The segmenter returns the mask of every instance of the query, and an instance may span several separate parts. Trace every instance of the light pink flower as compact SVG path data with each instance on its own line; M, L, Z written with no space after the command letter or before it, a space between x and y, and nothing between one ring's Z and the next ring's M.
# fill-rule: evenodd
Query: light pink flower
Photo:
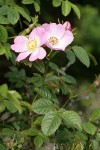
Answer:
M31 61L35 61L37 59L42 59L46 56L46 52L43 47L41 47L45 42L44 29L42 27L38 27L34 29L30 34L28 38L26 36L20 35L22 36L18 36L14 39L14 43L15 44L11 45L11 49L14 50L14 51L19 53L18 58L17 56L17 60L18 62L24 59L28 56L29 56L29 60Z
M65 50L65 49L73 40L73 35L71 31L67 30L65 30L65 27L61 24L51 23L49 24L43 24L42 26L45 30L46 41L45 45L49 48L53 50Z
M67 30L71 31L71 26L70 22L66 21L63 25L65 28L65 30Z

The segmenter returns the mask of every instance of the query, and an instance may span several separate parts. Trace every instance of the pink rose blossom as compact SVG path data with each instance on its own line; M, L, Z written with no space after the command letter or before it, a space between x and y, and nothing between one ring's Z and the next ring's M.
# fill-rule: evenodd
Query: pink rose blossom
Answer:
M37 59L42 59L46 56L46 52L43 47L41 47L45 42L44 29L42 27L38 27L34 29L30 34L28 38L22 35L18 36L14 39L14 43L15 44L11 45L11 49L14 50L14 51L19 53L18 58L17 56L17 60L18 62L24 59L28 56L29 56L29 61L35 61Z
M43 24L42 26L45 30L46 41L45 45L49 48L53 50L65 50L66 47L72 42L74 37L73 36L72 32L68 30L65 30L65 26L61 24L51 23L49 24Z
M65 30L67 30L71 31L71 26L70 22L66 21L63 25L65 28Z

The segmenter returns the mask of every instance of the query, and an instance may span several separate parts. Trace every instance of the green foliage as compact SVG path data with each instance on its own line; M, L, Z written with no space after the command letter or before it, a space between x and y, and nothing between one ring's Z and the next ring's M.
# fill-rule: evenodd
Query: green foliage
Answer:
M54 133L59 127L61 123L61 118L58 112L55 112L51 111L47 113L44 117L42 121L42 123L41 128L44 134L46 135L50 135Z
M26 20L30 22L31 21L30 17L26 11L25 10L25 9L17 5L15 5L14 9L22 15Z
M47 88L43 87L39 88L35 88L36 92L42 96L43 97L49 99L51 99L51 95L49 90Z
M69 64L71 65L75 63L76 59L74 52L70 50L66 50L67 59L69 60Z
M93 111L89 118L90 121L95 121L95 120L100 118L100 109L96 109L98 110Z
M79 20L81 16L79 8L75 5L71 3L71 6L74 11L76 14L78 18Z
M38 130L34 128L31 128L21 131L22 136L23 135L32 136L36 136L38 134Z
M53 0L52 3L54 7L59 7L61 4L62 0Z
M22 0L22 3L25 4L31 4L35 1L33 0Z
M19 113L22 113L22 109L19 99L21 99L21 95L17 92L12 90L13 91L8 90L8 88L6 84L2 84L4 85L0 86L0 93L1 101L0 99L1 107L0 105L0 110L2 113L5 109L6 107L10 112L14 113L18 110Z
M84 107L80 108L78 104L82 101L85 96L89 97L92 91L90 87L86 93L83 92L81 97L80 91L77 91L79 84L73 76L69 69L67 73L66 72L70 66L75 63L77 57L85 66L90 67L90 57L95 64L97 63L93 55L88 51L79 46L72 46L72 50L69 46L64 52L59 53L58 51L49 51L47 48L47 57L43 60L38 60L30 63L27 59L21 62L28 66L26 66L27 71L23 70L23 66L15 62L16 57L15 54L10 51L10 46L13 40L18 34L27 36L34 28L40 25L40 21L38 24L38 17L42 19L42 14L44 10L45 3L50 5L46 5L47 9L54 7L61 7L61 12L64 17L68 16L72 9L76 14L79 19L80 17L80 12L76 4L74 4L68 0L56 0L48 1L44 0L43 2L39 0L23 0L19 2L14 0L0 0L0 55L4 54L9 61L8 68L12 61L15 66L10 67L10 71L8 71L5 75L9 82L9 86L5 84L0 85L0 150L7 150L9 149L14 150L29 149L35 147L33 146L40 148L44 145L43 142L49 142L49 140L57 145L56 149L81 150L85 149L87 150L91 149L95 150L100 149L99 147L100 138L99 127L100 109L96 110L89 115L89 119L85 114L87 112ZM82 26L84 26L89 22L88 26L92 31L93 34L97 39L98 37L99 26L95 35L94 31L96 28L95 26L92 27L91 19L89 19L86 15L86 19ZM82 32L86 35L86 39L93 37L94 36L87 36L87 31L85 27L84 27ZM92 14L96 19L93 24L98 20L96 16L98 15L93 10ZM33 77L27 77L30 76L29 67L33 67L33 74L30 75ZM46 16L50 19L52 15L49 16L48 11L45 16ZM99 88L99 84L96 88L95 84L95 91ZM65 60L61 57L65 54ZM90 121L84 123L87 118ZM55 56L58 56L57 61ZM38 12L38 16L34 16L37 14ZM16 88L19 91L15 91ZM74 21L72 17L72 22ZM59 23L61 20L59 18ZM0 75L2 76L2 71ZM65 20L66 18L62 19ZM74 29L73 32L74 35Z
M19 19L19 17L20 17L18 12L15 10L11 8L9 8L9 10L7 14L8 21L13 25L16 24Z
M14 66L12 66L11 68L10 66L10 71L5 74L5 77L8 78L9 81L13 84L15 84L15 87L20 88L24 86L27 75L26 77L26 73L24 69L18 70L18 68Z
M34 2L34 7L36 12L40 12L40 5L38 0L37 0L35 1Z
M90 66L90 60L88 55L86 51L86 50L79 46L73 46L72 48L76 56L82 63L88 67Z
M34 62L33 65L39 72L44 73L45 69L45 65L43 61L42 60L40 61Z
M94 135L97 129L95 125L91 123L86 123L82 124L83 129L88 133Z
M0 25L0 42L6 43L7 42L8 34L6 28L4 26Z
M7 150L5 146L0 143L0 149L5 150Z
M65 17L66 16L70 13L71 9L71 3L67 0L66 1L62 1L62 13Z
M75 78L69 75L63 75L65 76L61 76L61 79L67 83L71 84L75 84L76 82Z
M81 129L81 121L80 117L77 113L73 111L68 111L64 110L61 112L61 116L62 118L65 122L68 127L75 127L79 129Z
M32 109L33 111L40 114L44 114L48 113L48 112L53 110L54 108L53 103L48 99L40 99L38 100L34 103L33 101Z
M34 139L34 143L36 147L41 147L43 143L43 141L42 137L38 135L38 137L37 135Z

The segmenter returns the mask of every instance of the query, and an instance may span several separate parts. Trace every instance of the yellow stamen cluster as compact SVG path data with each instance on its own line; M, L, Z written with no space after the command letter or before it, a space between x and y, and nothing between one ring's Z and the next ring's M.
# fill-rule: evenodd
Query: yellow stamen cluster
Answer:
M58 41L59 40L55 37L50 37L49 42L51 45L55 45Z
M37 47L37 43L36 39L32 40L28 40L27 45L28 50L33 50Z

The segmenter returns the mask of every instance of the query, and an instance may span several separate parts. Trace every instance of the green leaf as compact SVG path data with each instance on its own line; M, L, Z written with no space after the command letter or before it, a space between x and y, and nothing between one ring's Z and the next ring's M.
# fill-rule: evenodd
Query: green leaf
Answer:
M22 107L23 106L29 109L30 111L32 108L32 107L30 103L26 101L21 101L20 99L20 103Z
M76 59L75 57L75 53L74 55L73 51L69 50L66 51L67 57L67 58L69 61L70 65L74 64Z
M79 141L80 142L75 141L72 145L71 150L84 150L84 147L83 142Z
M21 114L22 113L22 109L19 99L21 99L21 97L18 92L14 91L9 91L8 93L8 97L11 102L12 102L19 112Z
M90 66L90 60L88 55L86 51L86 50L79 46L73 46L72 48L76 56L82 63L88 67Z
M41 147L43 143L43 141L42 137L38 135L38 137L37 135L34 139L34 143L36 147Z
M71 6L74 11L78 17L78 19L80 19L80 15L81 16L79 8L75 5L71 3Z
M53 110L54 109L53 104L50 100L46 99L42 99L42 98L36 101L36 102L32 104L32 110L37 113L41 114L45 114L48 113L48 112Z
M46 75L45 81L46 83L50 82L54 82L58 81L58 77L54 75L50 74L52 75L48 76L50 75Z
M3 46L5 50L5 55L7 59L11 58L12 56L11 49L10 48L10 44L9 43L5 43L5 45Z
M76 127L77 129L81 129L81 121L80 117L76 112L72 111L68 111L64 110L61 114L62 117L68 127Z
M5 109L5 108L4 104L0 102L0 113L2 113Z
M91 141L92 149L95 150L99 150L100 149L100 145L99 141L95 140L93 140Z
M36 76L32 77L32 83L33 83L35 87L39 87L43 86L44 82L44 77L40 76Z
M85 123L83 124L82 125L83 129L88 133L92 135L94 135L97 129L95 125L91 123Z
M4 6L0 7L0 14L3 15L7 15L7 11L9 11L9 7L6 5L2 5Z
M58 72L59 70L59 68L55 63L51 62L50 61L49 65L52 69Z
M9 22L13 25L17 23L19 19L20 15L19 17L19 14L15 9L9 8L9 11L7 13L7 17Z
M33 63L33 65L39 72L44 73L45 71L45 66L43 61L41 60L39 61L37 61Z
M65 95L69 93L69 89L67 85L63 82L62 83L61 81L60 86L62 93L63 94Z
M97 65L98 64L95 57L89 52L87 51L88 54L92 61L93 61L94 65Z
M0 26L0 41L4 43L8 42L7 41L8 35L8 33L5 27L1 25ZM0 47L1 47L1 46L0 45Z
M9 24L9 22L7 18L1 15L0 16L0 24Z
M52 3L54 7L59 7L61 4L62 0L53 0Z
M0 143L0 150L8 150L5 146Z
M11 101L6 100L5 99L4 104L11 113L15 113L17 110L15 106Z
M2 132L1 133L2 136L10 136L14 134L14 130L13 130L9 128L3 128Z
M92 113L89 118L90 121L94 121L99 118L100 118L100 108L98 109L93 112Z
M62 13L65 17L66 16L70 13L71 9L71 3L70 2L66 0L67 1L62 1Z
M36 12L39 12L40 10L40 5L36 2L34 0L34 7Z
M15 10L19 12L24 18L30 22L31 21L30 17L26 11L25 10L25 9L17 5L14 5Z
M35 1L33 0L22 0L22 3L25 4L31 4Z
M0 55L1 55L5 54L6 50L5 52L4 46L3 48L1 44L0 47Z
M29 136L36 136L38 134L38 130L34 128L29 128L31 129L28 129L21 131L21 134Z
M39 88L35 88L36 92L42 96L43 97L49 99L51 99L51 95L50 91L46 88L45 87L41 87Z
M0 95L5 98L7 97L8 89L7 84L4 84L0 86Z
M59 127L61 123L61 119L58 112L54 112L52 111L48 113L47 113L44 117L42 121L42 125L41 126L42 130L45 135L50 135L54 133Z
M75 84L76 82L75 78L69 75L63 75L65 76L61 76L60 78L67 83L71 84Z
M58 67L55 63L51 62L49 62L49 67L53 70L64 75L65 75L65 72Z

